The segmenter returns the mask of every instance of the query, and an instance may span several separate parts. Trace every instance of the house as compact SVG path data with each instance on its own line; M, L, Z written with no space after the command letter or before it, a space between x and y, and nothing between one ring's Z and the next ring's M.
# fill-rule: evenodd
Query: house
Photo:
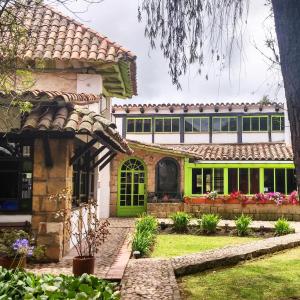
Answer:
M296 189L292 149L290 144L289 125L283 103L221 103L217 104L184 104L114 105L113 114L118 128L134 152L134 156L130 157L119 154L111 164L111 192L110 209L111 215L128 216L146 212L165 218L171 212L183 209L183 198L201 201L209 192L217 191L219 195L229 195L237 190L249 197L259 193L279 192L288 195ZM193 206L194 212L201 213L205 211L217 212L226 217L232 218L242 212L248 213L259 219L274 219L281 215L287 215L298 220L300 209L294 207L287 211L272 205L260 209L255 205L245 207L241 205L220 205L216 208L211 205Z
M115 123L111 121L111 97L130 98L136 94L136 58L131 52L97 32L60 13L51 7L43 4L36 4L26 11L21 7L13 11L25 26L27 36L18 46L18 60L22 62L22 70L30 73L32 84L28 90L0 93L0 167L0 223L6 225L17 222L30 222L38 244L46 245L46 256L53 260L59 260L69 249L69 239L65 237L63 220L56 217L57 210L66 208L66 201L51 202L49 198L66 188L72 191L72 209L76 210L80 205L91 197L96 198L98 202L108 203L106 208L103 204L98 212L100 217L108 214L110 193L109 182L110 162L119 152L130 156L133 151L117 130ZM27 101L34 106L29 113L20 115L18 109L11 106L11 101L15 99ZM20 90L19 86L22 82L22 77L18 77L15 90Z

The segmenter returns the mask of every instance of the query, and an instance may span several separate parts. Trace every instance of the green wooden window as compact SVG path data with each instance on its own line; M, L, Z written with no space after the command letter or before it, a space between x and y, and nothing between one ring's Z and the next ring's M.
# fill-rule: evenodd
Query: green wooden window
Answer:
M212 120L212 130L215 132L236 132L237 130L237 117L213 117Z
M285 123L284 116L272 116L272 131L284 131L285 125Z
M150 118L128 118L127 121L127 133L151 133L152 129L152 119Z
M243 117L243 131L248 132L253 132L268 131L268 117L266 116L247 116Z
M185 132L208 132L209 130L209 118L207 117L187 117L183 120L185 120L184 125Z
M192 193L195 194L204 194L208 193L212 191L216 191L220 194L224 194L224 169L218 168L196 168L192 169Z
M175 133L179 132L180 129L179 118L155 118L155 132L160 133L166 133L170 132Z

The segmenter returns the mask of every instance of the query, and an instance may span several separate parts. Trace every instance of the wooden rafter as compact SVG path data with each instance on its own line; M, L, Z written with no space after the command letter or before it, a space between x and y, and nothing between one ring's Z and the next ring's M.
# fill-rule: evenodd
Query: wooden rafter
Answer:
M71 165L78 161L79 158L80 160L80 157L86 153L97 141L97 139L92 139L92 140L87 143L87 144L71 157L69 164Z

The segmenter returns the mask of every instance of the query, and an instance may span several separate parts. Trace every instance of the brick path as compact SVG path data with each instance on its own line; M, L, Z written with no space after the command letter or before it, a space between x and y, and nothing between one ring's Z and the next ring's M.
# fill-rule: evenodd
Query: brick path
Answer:
M115 218L110 218L110 233L111 233L105 243L101 246L97 255L96 256L96 262L95 275L101 278L110 279L121 279L125 270L128 261L130 257L131 249L131 244L129 241L129 237L133 230L135 219ZM58 275L59 274L72 274L72 258L77 255L75 250L73 248L68 255L63 258L61 262L57 263L29 265L27 269L34 273L45 274L45 273Z

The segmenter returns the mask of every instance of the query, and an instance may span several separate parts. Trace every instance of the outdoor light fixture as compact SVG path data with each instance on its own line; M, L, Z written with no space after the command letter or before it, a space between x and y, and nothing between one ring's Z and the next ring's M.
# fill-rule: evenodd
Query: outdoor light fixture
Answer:
M161 230L165 230L167 228L167 224L164 222L160 222L160 226Z
M225 232L229 232L229 224L227 223L225 223Z
M141 254L140 251L135 251L133 252L133 256L136 260L137 259L141 258Z

